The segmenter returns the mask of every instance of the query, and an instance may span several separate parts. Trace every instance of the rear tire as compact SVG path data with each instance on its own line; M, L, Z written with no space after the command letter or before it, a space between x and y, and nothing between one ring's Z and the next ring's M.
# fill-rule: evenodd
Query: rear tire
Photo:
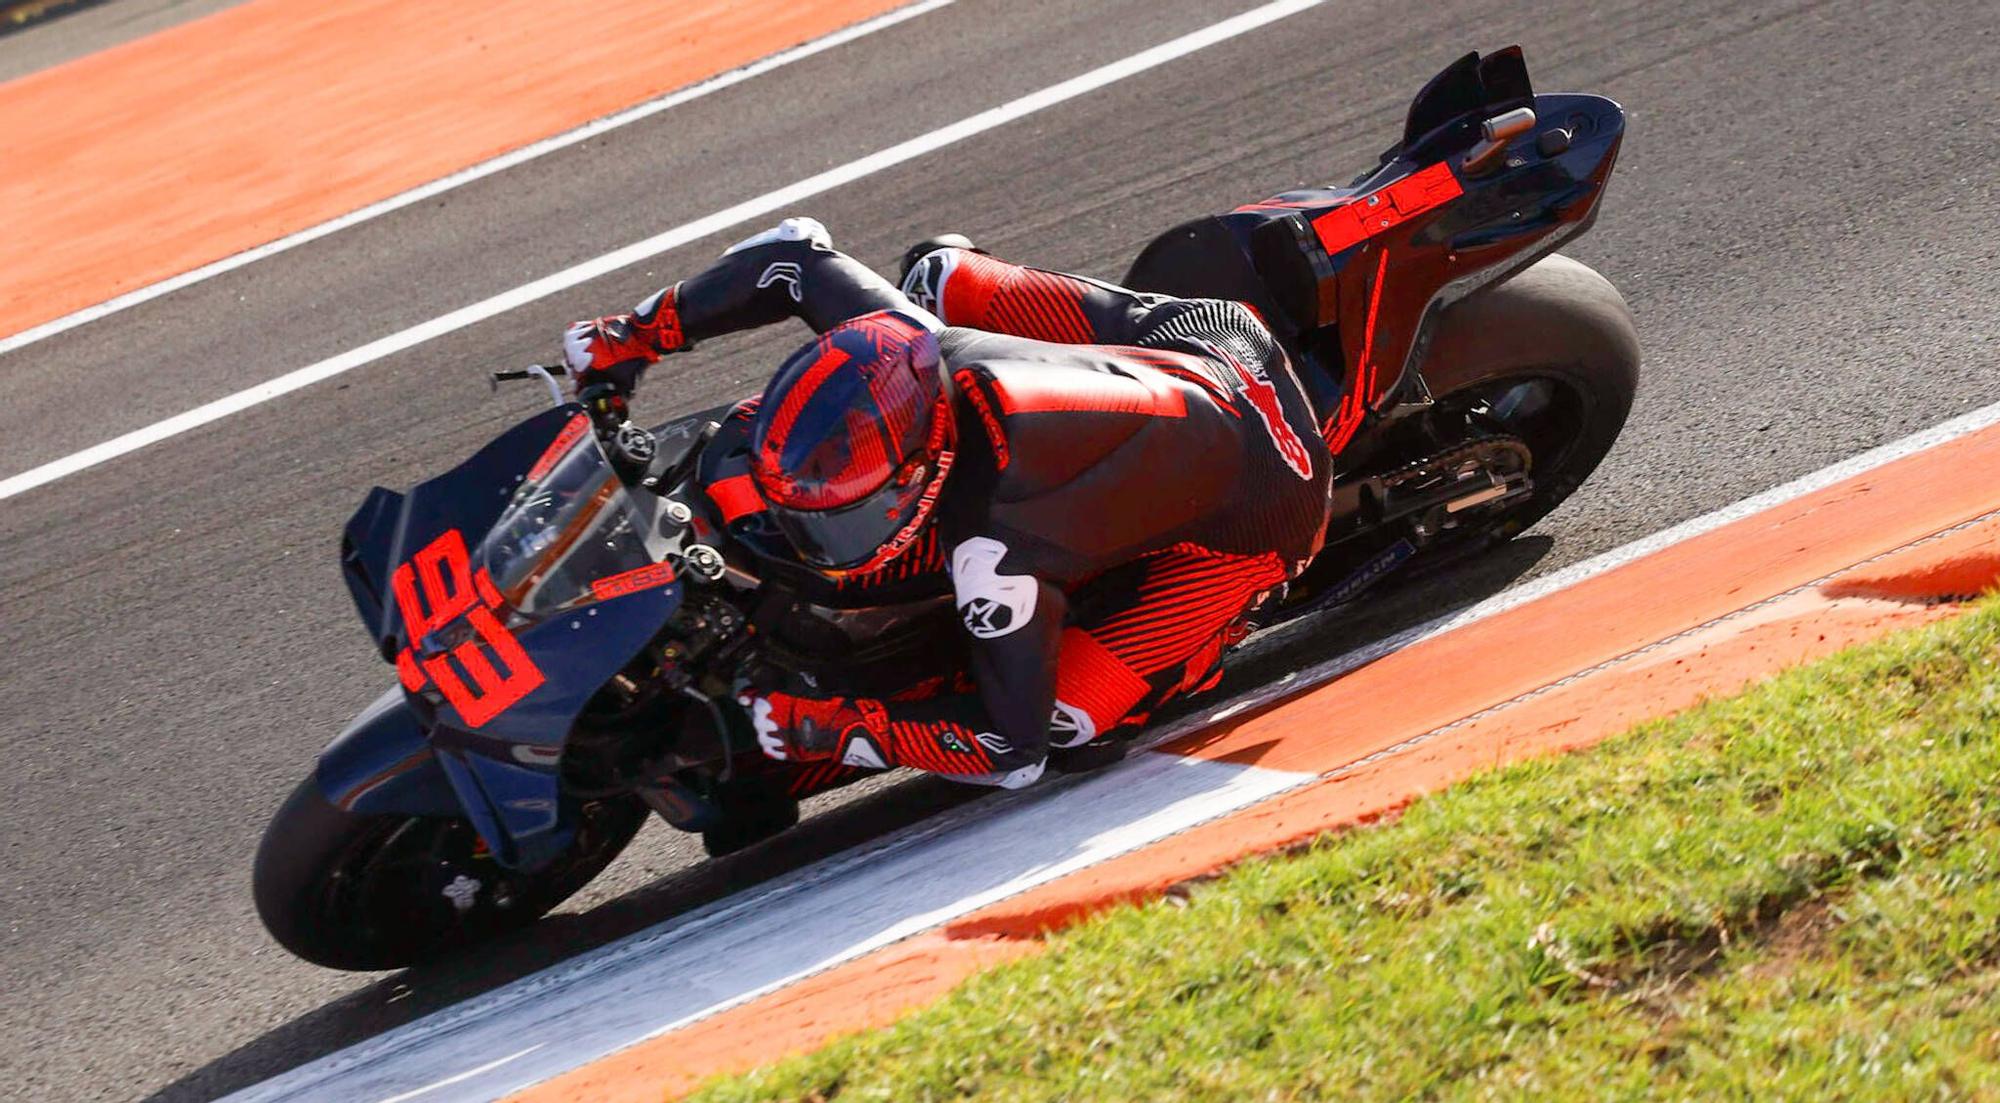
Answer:
M1534 456L1532 497L1500 514L1485 530L1502 539L1512 537L1546 516L1579 487L1611 450L1630 412L1640 380L1640 349L1629 309L1619 291L1597 271L1567 257L1551 255L1498 286L1453 305L1440 320L1422 367L1423 376L1441 409L1520 393L1536 383L1547 387L1549 408L1531 416L1494 418L1496 429L1526 439Z
M478 846L476 834L465 819L350 813L327 802L315 780L309 777L295 789L268 826L254 860L253 893L261 920L278 943L300 958L333 969L366 971L402 968L527 925L568 898L611 863L644 822L646 808L635 799L587 804L571 851L536 873L507 872ZM464 909L454 905L454 892L470 902Z

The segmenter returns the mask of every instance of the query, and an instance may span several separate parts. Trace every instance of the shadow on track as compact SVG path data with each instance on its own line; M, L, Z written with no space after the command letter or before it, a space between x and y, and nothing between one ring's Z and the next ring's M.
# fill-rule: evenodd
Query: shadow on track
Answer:
M217 1098L500 986L982 796L986 791L916 774L865 784L866 794L808 816L798 828L728 858L702 862L585 912L550 916L530 928L429 966L388 976L287 1023L148 1096L147 1103L186 1103ZM1530 571L1554 548L1551 539L1530 534L1482 559L1433 578L1386 590L1356 609L1293 627L1275 642L1253 642L1234 658L1220 692L1160 714L1163 723L1306 665L1362 645L1440 613L1496 594Z

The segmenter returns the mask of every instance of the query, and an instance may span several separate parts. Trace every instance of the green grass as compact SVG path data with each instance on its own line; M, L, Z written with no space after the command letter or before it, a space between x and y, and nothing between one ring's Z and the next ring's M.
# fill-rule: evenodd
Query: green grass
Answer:
M1052 938L1049 953L976 977L942 1002L885 1029L704 1089L701 1100L1194 1099L1473 1098L2000 1099L2000 599L1961 618L1834 657L1580 754L1493 771L1416 804L1392 824L1325 837L1301 853L1247 863L1181 901L1120 909Z

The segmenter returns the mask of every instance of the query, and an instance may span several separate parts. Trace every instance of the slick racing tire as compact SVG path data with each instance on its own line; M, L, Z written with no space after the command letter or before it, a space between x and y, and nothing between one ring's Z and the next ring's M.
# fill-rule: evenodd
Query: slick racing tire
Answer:
M1473 410L1485 429L1524 439L1532 454L1533 494L1480 525L1487 540L1511 538L1541 519L1577 490L1612 448L1629 414L1640 381L1638 337L1624 298L1611 283L1587 265L1553 254L1499 285L1451 306L1440 320L1421 370L1439 411Z
M261 920L278 943L303 960L334 969L370 971L402 968L527 925L580 889L616 857L643 823L647 809L636 799L594 802L583 807L571 850L533 874L505 870L489 856L466 819L350 813L328 803L313 778L306 778L277 811L260 844L254 864L253 895Z

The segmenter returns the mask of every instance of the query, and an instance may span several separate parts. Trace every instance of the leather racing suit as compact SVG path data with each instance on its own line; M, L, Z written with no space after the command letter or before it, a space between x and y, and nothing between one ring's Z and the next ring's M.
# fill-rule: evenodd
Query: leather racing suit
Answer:
M832 247L817 223L797 218L735 247L712 267L642 302L621 336L652 356L724 334L798 317L818 332L865 314L891 310L934 328L956 393L957 455L938 498L933 530L871 576L839 579L845 604L860 604L950 587L969 642L973 689L916 700L785 698L793 714L844 727L839 753L816 769L916 767L967 781L1015 787L1039 778L1050 749L1132 734L1165 701L1215 684L1223 650L1242 636L1245 614L1299 573L1318 550L1327 520L1331 462L1306 396L1282 349L1252 310L1238 302L1143 295L1099 281L1011 264L970 249L936 249L912 265L901 289ZM706 490L725 525L752 525L761 506L743 445L754 399L729 415L703 461Z

